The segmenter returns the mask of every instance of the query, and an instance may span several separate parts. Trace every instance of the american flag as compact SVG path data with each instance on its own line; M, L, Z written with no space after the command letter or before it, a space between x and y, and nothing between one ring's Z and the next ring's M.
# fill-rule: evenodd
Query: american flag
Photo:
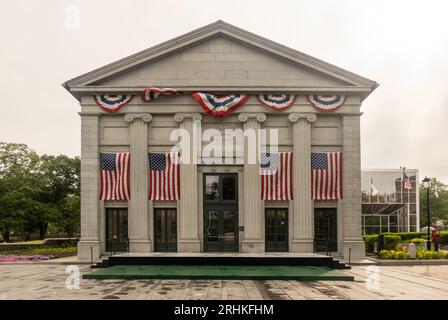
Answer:
M412 190L412 185L408 176L406 175L405 170L404 168L403 171L403 189L410 190Z
M180 200L180 168L179 153L149 153L149 200Z
M293 154L290 152L282 152L280 153L266 153L262 154L261 161L261 200L293 200L292 187L292 164Z
M100 153L100 200L130 200L130 152L124 153Z
M311 158L312 176L311 174L312 188L312 199L317 200L335 200L343 198L342 191L342 156L341 152L326 152L324 153L312 153Z

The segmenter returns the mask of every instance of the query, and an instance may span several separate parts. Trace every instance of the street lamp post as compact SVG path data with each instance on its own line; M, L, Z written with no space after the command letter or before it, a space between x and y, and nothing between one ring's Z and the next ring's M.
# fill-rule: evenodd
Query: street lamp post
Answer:
M430 180L429 178L425 176L424 180L423 178L423 183L427 193L426 195L426 199L427 205L426 203L427 209L427 250L431 250L431 245L430 226L430 217L429 198Z

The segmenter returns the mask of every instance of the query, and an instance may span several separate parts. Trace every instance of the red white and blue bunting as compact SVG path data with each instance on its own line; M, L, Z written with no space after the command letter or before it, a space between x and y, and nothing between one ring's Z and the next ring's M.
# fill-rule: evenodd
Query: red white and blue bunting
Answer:
M122 107L131 101L133 97L132 95L95 95L94 98L95 102L105 111L111 113L113 113L117 111Z
M175 89L167 88L162 89L158 88L152 87L151 88L145 89L142 94L142 100L146 102L153 102L163 95L177 95L181 93Z
M192 94L193 98L201 105L204 110L212 116L218 118L223 117L229 114L241 106L246 103L249 97L246 95L235 94L233 95L212 95L212 94L196 92Z
M345 103L347 96L335 95L306 95L307 99L311 105L312 105L318 110L324 112L332 112L336 110L342 106Z
M288 108L294 103L296 99L296 95L258 95L257 98L262 104L276 111L280 111L284 110Z

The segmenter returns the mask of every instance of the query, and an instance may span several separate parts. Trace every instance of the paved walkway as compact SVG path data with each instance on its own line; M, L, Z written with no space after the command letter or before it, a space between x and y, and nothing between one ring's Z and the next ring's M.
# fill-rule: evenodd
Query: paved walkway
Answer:
M363 266L356 266L345 272L355 276L355 282L337 281L327 281L305 282L275 280L271 281L231 280L94 280L80 279L80 289L66 289L66 283L67 277L65 265L26 264L25 265L0 265L0 299L184 299L321 299L448 299L448 266L390 266L385 267ZM81 274L90 272L90 268L86 266L79 266Z

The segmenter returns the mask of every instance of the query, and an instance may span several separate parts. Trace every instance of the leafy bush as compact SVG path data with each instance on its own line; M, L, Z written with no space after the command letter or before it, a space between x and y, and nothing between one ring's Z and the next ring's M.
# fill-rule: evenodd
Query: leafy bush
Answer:
M417 245L420 244L421 244L427 240L419 238L415 238L410 240L409 239L409 243L413 243Z
M446 253L442 251L436 252L437 251L419 250L416 253L416 258L419 259L427 260L430 259L441 259L448 258L448 253Z
M385 235L384 238L384 249L389 250L396 250L400 241L401 241L401 237L397 235Z
M362 237L365 243L366 247L366 251L373 252L374 250L375 242L376 244L377 240L378 235L367 235Z
M387 247L387 237L394 236L399 236L402 242L412 242L416 244L421 243L427 238L427 232L401 232L399 233L382 233L385 237L385 249L396 249L396 247ZM366 245L366 251L373 252L374 250L374 243L377 242L378 234L373 235L366 235L362 237ZM440 244L443 245L448 245L448 231L441 231Z

